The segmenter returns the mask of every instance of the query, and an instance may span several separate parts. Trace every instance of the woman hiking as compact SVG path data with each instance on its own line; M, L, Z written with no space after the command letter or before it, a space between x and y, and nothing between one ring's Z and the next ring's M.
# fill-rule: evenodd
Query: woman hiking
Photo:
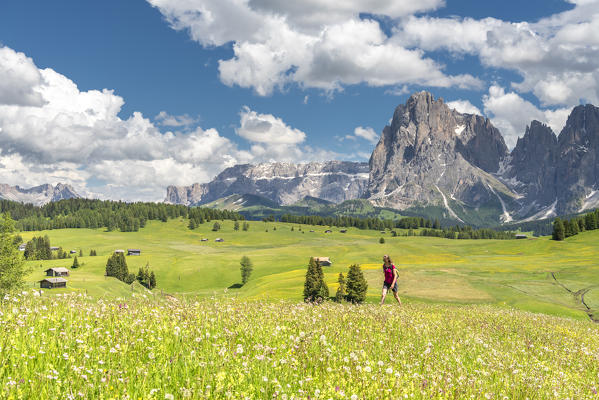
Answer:
M388 255L384 255L383 258L384 263L383 265L384 277L384 281L382 291L381 305L383 305L385 301L386 296L389 289L391 289L395 298L401 307L401 301L398 295L398 287L397 283L398 277L398 272L392 261Z

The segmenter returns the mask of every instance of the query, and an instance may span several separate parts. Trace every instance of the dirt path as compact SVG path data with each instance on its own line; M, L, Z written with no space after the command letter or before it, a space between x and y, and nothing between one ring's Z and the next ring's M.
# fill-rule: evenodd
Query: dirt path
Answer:
M575 292L570 289L562 283L557 279L554 272L551 272L551 275L554 281L561 287L569 293L574 296L575 300L580 304L591 320L596 323L599 323L599 318L594 316L594 312L587 304L584 299L585 294L595 286L592 286L579 290Z

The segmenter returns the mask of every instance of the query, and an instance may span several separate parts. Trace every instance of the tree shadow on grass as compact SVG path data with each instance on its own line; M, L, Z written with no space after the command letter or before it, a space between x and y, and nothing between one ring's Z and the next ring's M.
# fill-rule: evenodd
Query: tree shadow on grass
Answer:
M240 283L236 283L228 287L228 289L238 289L242 287L244 285Z

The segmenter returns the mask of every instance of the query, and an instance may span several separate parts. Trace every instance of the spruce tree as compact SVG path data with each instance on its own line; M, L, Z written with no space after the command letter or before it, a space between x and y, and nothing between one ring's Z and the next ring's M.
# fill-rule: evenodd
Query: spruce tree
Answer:
M358 264L354 264L350 266L349 271L347 277L346 285L346 289L347 293L346 298L349 302L356 303L361 303L365 300L367 291L368 285L360 268Z
M318 290L316 294L316 300L320 301L329 299L329 290L327 285L325 281L324 280L324 274L322 268L322 267L319 262L316 262L316 268L318 280Z
M150 274L149 279L149 283L150 289L154 289L156 286L156 279L155 275L153 271L151 271Z
M565 228L563 223L561 219L560 218L556 218L554 222L553 227L552 239L558 241L563 241L565 238Z
M571 221L570 219L570 226L571 236L577 235L579 232L579 227L578 222L576 219L572 219Z
M216 231L220 230L221 226L218 222L215 222L213 226L212 231Z
M240 226L239 221L235 221L234 224L234 230L237 231L239 230Z
M250 276L253 269L253 265L249 257L245 256L243 256L240 261L241 268L240 266L242 282L242 284L244 284L248 281Z
M242 228L243 231L248 231L250 226L248 222L244 222Z
M31 240L26 243L24 254L25 259L30 260L35 260L36 258L36 251L35 244L34 240Z
M72 268L75 269L79 267L81 265L79 265L77 256L75 256L73 261Z
M305 301L314 301L318 292L319 287L317 267L317 264L314 258L310 258L306 274L304 286L304 291L303 296Z
M586 230L592 230L597 229L597 222L595 217L595 213L592 212L585 215L585 226Z
M345 281L344 277L342 273L339 273L338 282L338 287L336 293L335 300L340 303L344 300L345 300L346 292L345 285Z

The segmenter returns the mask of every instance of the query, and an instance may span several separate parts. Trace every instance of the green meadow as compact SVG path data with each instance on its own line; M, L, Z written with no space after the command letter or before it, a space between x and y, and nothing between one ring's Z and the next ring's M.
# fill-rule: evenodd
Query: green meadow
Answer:
M599 231L585 232L561 242L552 241L547 237L518 240L452 240L428 237L392 237L390 233L349 228L345 234L338 228L331 228L332 233L323 232L329 227L252 221L248 231L234 231L232 221L219 221L222 227L218 232L211 231L213 223L206 223L192 231L187 228L187 220L179 219L166 222L151 221L138 232L107 232L103 229L68 229L21 233L25 241L33 236L48 235L53 246L83 251L80 268L71 271L66 290L55 289L44 293L84 292L93 297L118 298L139 292L139 288L103 276L107 258L116 249L139 248L142 256L127 256L129 272L134 273L148 262L158 278L155 291L173 295L194 297L221 296L257 300L301 300L306 267L311 256L331 257L332 267L323 267L330 292L334 296L338 272L346 273L350 264L360 264L369 283L367 302L378 302L382 280L381 262L383 254L389 254L400 272L400 295L406 303L489 304L586 320L599 308ZM70 267L72 259L26 262L32 268L28 278L30 287L38 286L44 270L52 266ZM254 270L248 283L240 288L239 260L245 254L254 263ZM90 249L96 249L98 256L88 257ZM215 238L223 238L224 242L216 243ZM381 237L385 238L385 244L378 243Z

